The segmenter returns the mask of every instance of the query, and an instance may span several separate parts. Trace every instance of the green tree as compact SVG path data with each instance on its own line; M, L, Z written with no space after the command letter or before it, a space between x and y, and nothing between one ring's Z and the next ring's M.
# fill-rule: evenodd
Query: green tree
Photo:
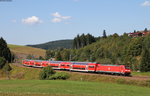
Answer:
M41 60L46 60L41 56L40 55L38 59Z
M150 71L150 51L149 53L148 49L144 49L142 53L141 63L140 66L140 70L141 72L145 72Z
M135 33L138 31L134 30L134 34Z
M103 30L103 38L107 38L106 31L107 30Z
M83 47L86 46L86 37L83 33L80 37L81 46L79 47Z
M1 57L0 58L0 69L1 69L5 66L6 62L5 58Z
M86 36L86 44L88 45L94 43L92 42L96 42L95 37L88 33Z
M62 59L62 57L60 51L58 51L55 57L56 60L61 61Z
M75 37L73 41L73 48L76 49L77 49L77 38Z
M146 28L145 27L144 32L148 32L148 29Z
M77 49L81 48L81 44L80 37L81 36L77 35Z
M70 51L66 49L65 48L62 52L61 50L61 56L63 61L69 61L70 57Z
M3 57L7 60L5 61L11 62L15 59L14 58L10 50L7 46L7 44L5 40L1 37L0 40L0 57Z
M112 36L115 38L119 37L120 36L116 33L115 32Z
M46 50L46 54L45 59L47 60L55 57L56 50L52 50L48 49L50 50Z
M48 67L44 67L41 72L40 71L39 78L42 80L48 80L50 77L51 76L56 73L52 68L51 66L46 66Z

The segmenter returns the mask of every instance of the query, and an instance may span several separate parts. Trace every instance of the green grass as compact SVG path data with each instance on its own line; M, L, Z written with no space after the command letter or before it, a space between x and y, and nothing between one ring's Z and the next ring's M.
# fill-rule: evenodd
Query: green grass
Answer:
M32 94L36 96L43 96L47 95L52 96L149 96L150 92L150 88L145 87L141 87L128 85L115 84L109 83L103 83L91 82L73 81L64 81L40 80L1 80L0 83L0 95L4 95L7 94L7 96L12 96L12 94L16 94L13 96L24 96L28 94L30 95L28 96L32 96Z
M132 75L135 76L139 76L150 77L150 72L132 72Z
M34 80L37 79L35 80L39 79L39 74L41 69L33 68L24 67L20 67L13 65L10 66L14 69L11 71L11 79L16 79L29 80Z
M132 77L129 77L129 79L127 78L121 77L123 76L118 77L104 76L100 74L99 75L97 74L92 74L94 75L80 73L76 72L73 72L63 71L68 73L70 74L70 78L66 80L73 81L77 81L92 82L102 82L109 83L107 82L112 83L122 84L131 85L142 86L149 87L150 89L150 80L139 80L137 79L138 80L133 79L132 81ZM32 68L24 67L20 67L13 65L10 66L14 69L11 72L11 79L14 80L39 80L39 74L41 70L42 69ZM4 76L0 75L0 79L4 79L3 80L7 78L3 75ZM0 72L1 74L1 70Z

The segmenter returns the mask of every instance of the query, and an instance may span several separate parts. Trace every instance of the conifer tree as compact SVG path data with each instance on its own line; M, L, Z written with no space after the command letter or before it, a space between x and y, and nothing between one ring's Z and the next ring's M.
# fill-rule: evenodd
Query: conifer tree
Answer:
M77 48L78 50L81 46L80 36L78 34L77 36Z
M148 49L144 49L142 53L141 63L140 66L140 70L141 72L145 72L150 71L150 51L149 53Z
M138 31L134 30L134 34L135 33Z
M84 34L83 33L80 37L81 46L79 47L83 47L86 46L86 38Z
M146 28L145 27L144 32L148 32L148 29Z
M0 40L0 57L3 57L7 60L5 61L12 62L14 58L11 52L10 51L10 50L7 46L7 44L5 40L1 37Z
M77 38L75 37L73 41L73 48L76 49L77 49Z
M103 38L107 38L106 31L107 30L103 30Z

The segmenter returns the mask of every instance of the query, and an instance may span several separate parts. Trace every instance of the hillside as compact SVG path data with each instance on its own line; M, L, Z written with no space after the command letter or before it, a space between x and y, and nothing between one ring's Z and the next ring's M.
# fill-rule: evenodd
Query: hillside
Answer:
M73 40L56 40L58 41L53 41L41 44L31 45L26 45L28 46L37 48L46 49L54 49L61 48L65 48L69 49L72 48L73 42Z
M115 33L116 34L111 35L106 38L101 38L96 42L82 48L78 49L69 49L59 50L59 54L55 54L56 53L54 49L53 53L52 51L47 52L48 56L53 56L54 53L56 57L57 57L56 60L62 60L66 61L70 60L75 61L87 61L98 62L101 64L123 64L129 66L132 70L141 71L150 71L150 63L149 59L150 55L150 37L149 35L138 37L131 37L127 35L129 34L125 34L121 36Z
M25 56L28 56L30 54L36 56L34 57L45 56L45 50L37 48L34 48L26 46L22 46L16 45L8 44L8 46L10 49L15 55L16 56L21 59L22 58L23 59L27 57Z

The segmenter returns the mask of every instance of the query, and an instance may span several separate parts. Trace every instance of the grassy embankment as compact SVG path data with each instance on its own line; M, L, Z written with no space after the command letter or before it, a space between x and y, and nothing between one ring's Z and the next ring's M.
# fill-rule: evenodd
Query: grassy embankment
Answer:
M0 95L3 96L41 96L149 96L150 92L150 88L144 87L135 86L129 85L125 85L109 83L86 82L76 81L72 81L50 80L4 80L0 81Z
M70 74L70 78L67 80L72 81L78 81L93 82L102 82L109 83L107 82L112 83L123 84L132 85L141 86L150 87L150 80L140 80L132 79L132 77L125 78L120 76L120 77L106 75L106 76L99 74L87 74L75 72L73 72L63 71L68 73ZM38 80L39 78L39 74L41 70L42 69L32 68L20 67L13 65L11 65L13 69L11 72L11 79L14 80ZM5 78L6 80L6 76L4 75L1 77L0 78L4 80Z
M150 77L150 72L132 72L132 75L135 76L148 77Z

